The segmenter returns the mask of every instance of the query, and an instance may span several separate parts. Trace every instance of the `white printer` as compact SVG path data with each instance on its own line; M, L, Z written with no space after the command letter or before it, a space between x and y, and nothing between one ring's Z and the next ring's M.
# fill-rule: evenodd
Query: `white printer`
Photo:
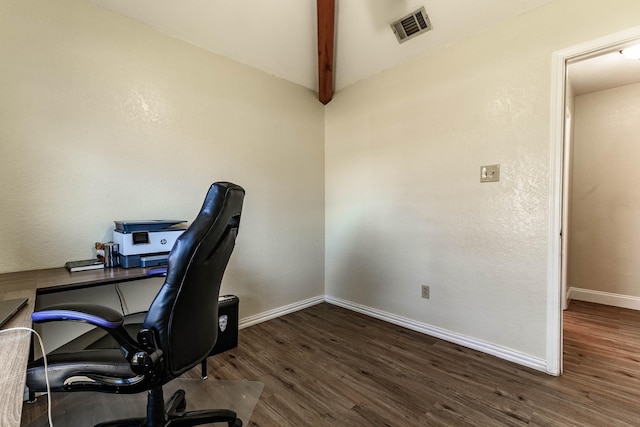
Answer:
M142 267L150 267L167 264L168 255L178 237L186 230L186 220L148 220L144 221L114 221L115 225L113 236L113 242L119 245L119 257L120 265L125 268Z

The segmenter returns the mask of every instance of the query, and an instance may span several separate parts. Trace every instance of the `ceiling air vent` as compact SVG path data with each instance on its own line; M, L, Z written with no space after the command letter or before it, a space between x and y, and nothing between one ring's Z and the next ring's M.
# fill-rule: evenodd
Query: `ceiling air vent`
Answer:
M423 7L410 14L392 23L391 27L396 36L399 43L402 43L432 29L432 26L429 20L428 16L424 7Z

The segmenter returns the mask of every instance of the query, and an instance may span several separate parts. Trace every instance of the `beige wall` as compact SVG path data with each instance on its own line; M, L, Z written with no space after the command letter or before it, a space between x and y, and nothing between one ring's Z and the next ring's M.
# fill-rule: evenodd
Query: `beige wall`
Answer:
M573 169L572 225L569 280L572 287L630 296L640 297L640 265L638 258L640 251L640 188L637 184L640 180L638 132L640 121L640 84L636 84L579 96L575 99L575 125Z
M242 317L251 315L324 294L324 111L314 92L166 36L134 21L80 0L0 0L0 255L0 272L61 266L68 260L92 257L92 243L110 238L114 219L195 218L210 183L225 179L244 186L247 192L244 215L237 246L226 275L223 291L240 296Z
M551 62L553 52L637 25L640 2L615 0L609 2L559 0L436 53L402 65L338 92L326 109L326 294L387 312L546 360L547 310L547 290L550 138ZM501 164L500 183L479 184L480 165ZM420 285L431 285L431 299L420 299Z
M259 313L323 293L401 316L540 358L546 358L546 341L551 53L637 24L640 2L633 0L594 1L560 0L430 55L395 68L338 92L325 110L311 92L158 33L128 19L77 0L0 0L0 220L0 271L59 266L66 260L90 256L92 242L107 238L114 219L161 217L193 218L211 181L225 179L244 185L248 193L239 242L225 281L226 290L241 296L241 317ZM479 184L480 165L501 163L502 177L499 183ZM421 284L431 285L431 300L420 299Z

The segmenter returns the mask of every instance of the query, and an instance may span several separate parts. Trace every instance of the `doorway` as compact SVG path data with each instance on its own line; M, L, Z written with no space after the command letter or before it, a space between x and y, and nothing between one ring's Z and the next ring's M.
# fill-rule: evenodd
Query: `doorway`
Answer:
M560 51L553 54L552 63L552 104L550 158L550 207L548 283L548 304L547 369L549 373L559 376L562 372L562 350L563 334L562 313L567 297L566 281L567 255L566 250L568 246L568 198L571 156L571 149L568 129L571 119L571 111L567 102L567 93L572 91L568 83L567 71L570 64L618 51L627 46L640 43L640 26Z

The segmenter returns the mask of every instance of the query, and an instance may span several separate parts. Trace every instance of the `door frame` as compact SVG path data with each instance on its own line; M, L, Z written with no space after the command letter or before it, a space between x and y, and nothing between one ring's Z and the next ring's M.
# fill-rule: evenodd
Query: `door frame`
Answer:
M562 371L563 334L562 314L564 301L566 297L563 293L562 251L563 241L569 233L562 233L562 225L568 210L563 204L563 191L566 185L564 169L568 162L569 151L565 149L565 99L567 79L567 64L578 60L585 59L618 50L627 45L640 42L640 25L626 30L609 35L552 53L551 97L549 191L549 238L547 280L547 372L553 375L561 375Z

